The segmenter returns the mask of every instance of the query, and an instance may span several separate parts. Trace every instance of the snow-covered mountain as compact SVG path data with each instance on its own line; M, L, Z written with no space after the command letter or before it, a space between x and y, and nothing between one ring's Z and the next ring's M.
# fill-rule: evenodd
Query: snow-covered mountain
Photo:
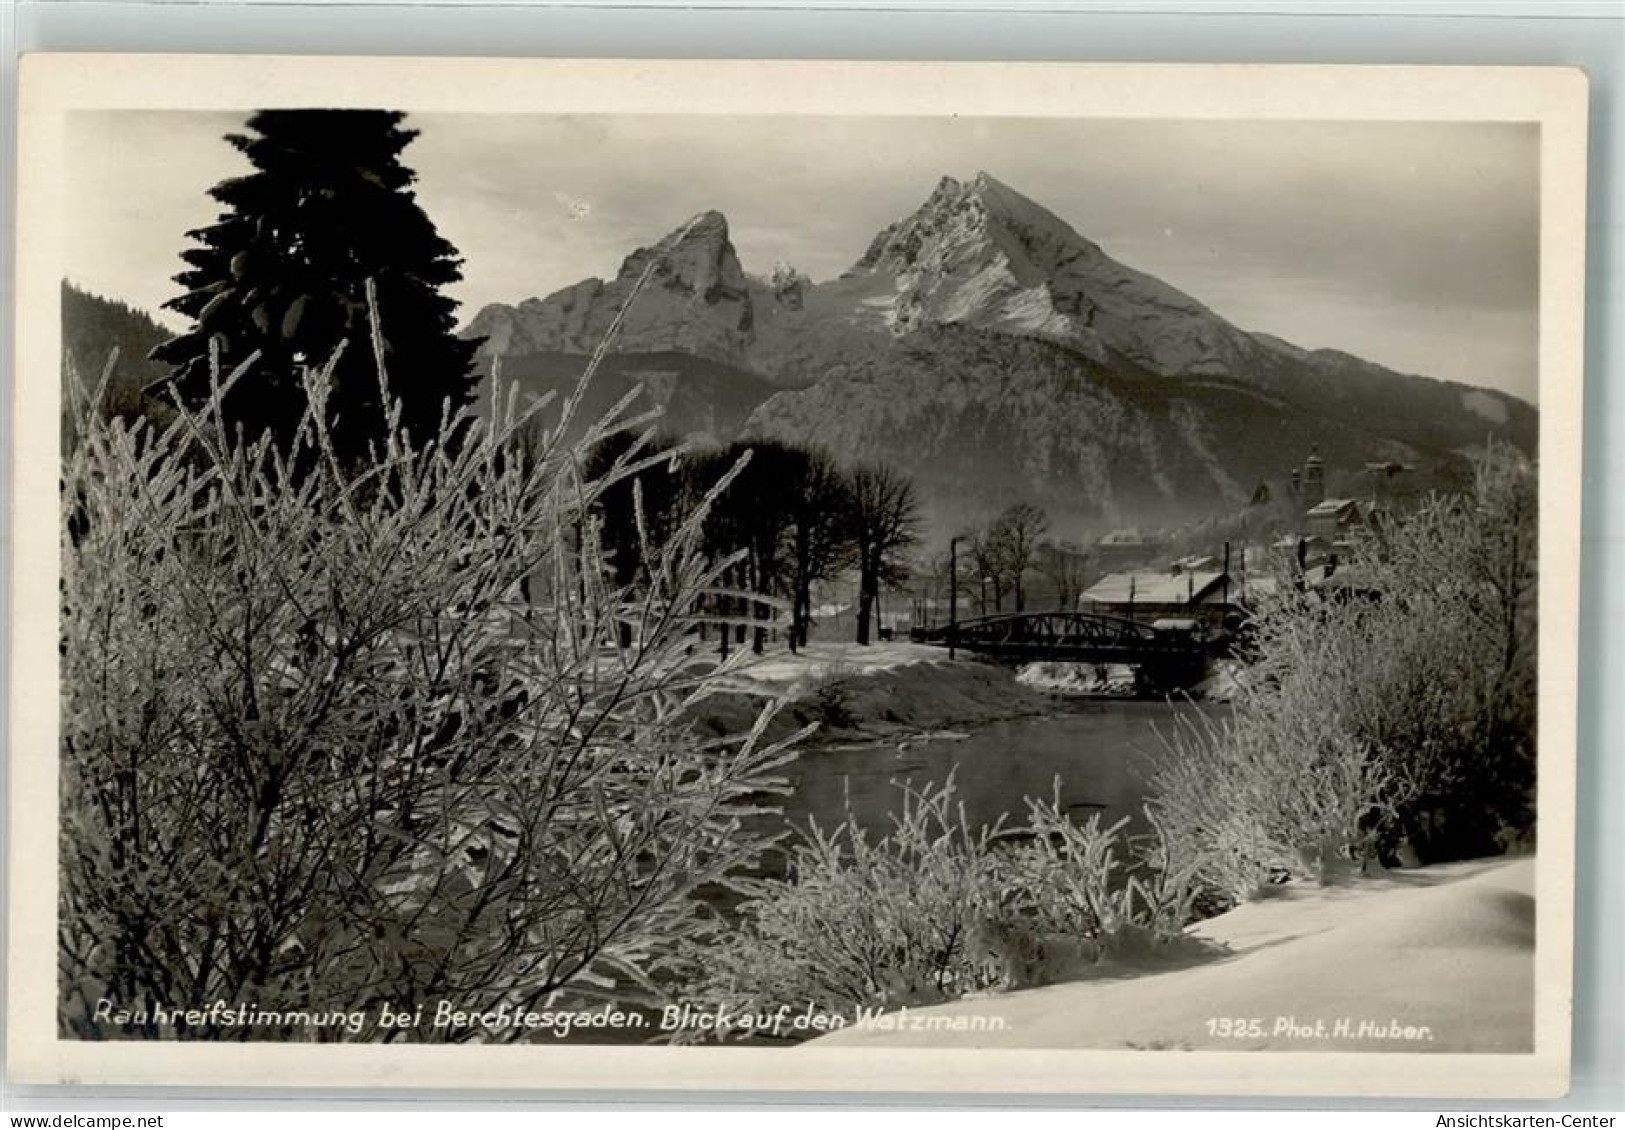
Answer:
M1191 298L1156 279L1118 263L1052 213L987 174L981 173L966 184L945 176L919 211L882 231L848 275L886 279L895 293L884 314L893 331L902 332L933 324L963 325L1057 342L1103 364L1119 356L1160 375L1218 376L1237 373L1255 351L1253 340Z
M1053 213L983 172L965 183L944 176L917 211L883 229L842 277L816 284L782 263L763 279L744 273L720 213L702 213L659 243L629 255L613 282L590 279L542 299L482 309L467 332L487 336L481 355L504 357L504 372L525 372L528 358L580 356L596 346L647 267L651 277L625 317L615 347L617 370L630 381L646 370L666 374L655 386L679 431L698 418L717 439L738 419L740 433L823 445L845 460L886 459L915 476L932 510L942 521L957 521L1019 499L1034 500L1079 523L1171 519L1244 502L1261 479L1280 478L1316 444L1331 468L1396 458L1430 475L1494 433L1532 451L1538 421L1533 407L1499 393L1397 373L1336 350L1313 350L1241 329L1170 285L1118 262ZM684 356L704 362L705 382L687 379L671 361ZM721 398L727 410L707 413L699 402Z

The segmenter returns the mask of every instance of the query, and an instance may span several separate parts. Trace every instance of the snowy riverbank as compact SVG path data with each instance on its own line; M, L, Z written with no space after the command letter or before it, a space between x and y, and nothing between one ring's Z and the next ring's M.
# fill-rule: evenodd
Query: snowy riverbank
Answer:
M1010 669L961 656L951 663L942 649L913 643L891 642L862 647L852 644L814 643L798 654L783 652L748 661L730 677L738 689L709 698L699 722L702 728L718 734L743 731L766 696L781 695L787 700L769 733L788 733L809 723L818 722L820 738L858 739L926 734L966 726L1044 714L1054 710L1055 703L1041 691L1019 684Z
M1534 859L1483 860L1390 873L1331 888L1288 886L1275 895L1198 924L1190 933L1218 950L1216 956L1151 967L1105 966L1089 979L971 999L911 1011L888 1025L846 1029L816 1042L844 1046L895 1045L1109 1049L1526 1052L1532 1050L1534 986Z

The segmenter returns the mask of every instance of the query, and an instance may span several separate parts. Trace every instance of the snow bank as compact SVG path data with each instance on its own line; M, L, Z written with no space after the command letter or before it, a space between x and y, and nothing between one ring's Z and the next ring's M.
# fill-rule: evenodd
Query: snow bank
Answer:
M941 648L907 642L888 642L865 645L820 642L807 644L798 654L783 650L749 660L740 670L740 676L760 685L796 690L831 676L868 675L922 663L939 664L946 662L946 652Z
M765 693L789 700L769 731L773 737L816 721L822 739L837 735L845 738L936 731L1051 712L1054 704L1041 693L1018 684L1008 669L962 657L951 663L942 649L909 643L892 643L869 646L814 644L799 655L780 653L752 661L731 677L740 688L738 693L721 693L708 699L699 726L716 734L743 732L761 706Z
M1131 666L1116 664L1108 665L1046 661L1026 664L1017 673L1017 682L1036 690L1059 695L1126 696L1136 693L1135 671ZM1184 693L1194 700L1231 703L1240 697L1246 676L1246 665L1236 660L1225 659L1213 662L1207 677Z
M1023 685L1044 692L1073 695L1124 695L1134 691L1134 672L1130 666L1046 661L1025 664L1017 673L1017 681Z
M1201 923L1191 933L1221 948L1219 957L1158 972L1119 967L1102 969L1095 978L911 1011L885 1029L852 1027L823 1038L822 1043L993 1047L1490 1052L1513 1053L1533 1050L1534 860L1523 857L1396 872L1333 889L1283 887L1280 894Z

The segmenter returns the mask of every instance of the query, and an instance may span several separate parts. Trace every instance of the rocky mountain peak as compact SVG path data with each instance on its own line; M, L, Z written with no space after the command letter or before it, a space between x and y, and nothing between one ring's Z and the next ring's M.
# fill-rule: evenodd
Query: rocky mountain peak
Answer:
M983 170L966 179L944 176L923 188L919 206L875 235L861 259L842 278L816 283L784 261L753 277L744 274L722 213L704 211L626 258L610 281L590 278L540 299L483 309L467 332L486 337L481 355L505 358L505 371L542 389L566 388L625 308L612 363L617 393L637 381L680 429L717 438L773 437L826 447L847 462L886 459L917 478L923 495L956 523L995 509L1013 495L1032 498L1058 515L1176 514L1244 503L1258 482L1279 471L1280 452L1322 443L1328 465L1358 466L1371 457L1419 465L1480 441L1487 429L1531 445L1537 421L1533 410L1485 392L1410 378L1329 350L1309 350L1245 332L1173 286L1125 265L1028 195Z
M466 332L487 337L481 354L592 353L647 271L649 278L637 299L627 310L613 351L620 353L678 351L729 364L741 363L753 339L754 313L745 275L729 235L728 222L722 213L712 210L698 214L655 243L626 256L613 282L592 278L515 307L497 304L480 310Z
M1172 376L1240 375L1257 349L1244 333L1180 291L1116 261L1054 213L983 170L967 183L943 176L918 210L881 231L847 277L863 277L895 294L875 307L895 334L909 333L933 324L957 324L1060 343L1102 364L1118 356L1152 372Z
M878 273L908 274L941 269L944 265L983 253L999 253L1018 261L1028 274L1035 265L1026 262L1036 242L1045 243L1052 259L1062 252L1077 256L1099 250L1051 212L983 170L966 183L944 175L917 211L882 230L847 275Z
M745 275L730 239L727 220L722 213L712 210L698 214L653 245L635 251L623 261L616 280L635 283L653 259L655 266L653 277L663 285L701 294L720 288L743 294Z
M771 290L774 301L792 310L800 310L804 304L806 292L814 285L809 277L787 262L781 260L776 262L770 276L765 281L765 286Z

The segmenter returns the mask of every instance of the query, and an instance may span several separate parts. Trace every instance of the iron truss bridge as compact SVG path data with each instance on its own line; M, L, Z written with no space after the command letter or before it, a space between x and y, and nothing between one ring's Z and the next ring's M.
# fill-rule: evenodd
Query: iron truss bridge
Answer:
M975 653L1023 662L1044 660L1129 665L1200 664L1215 651L1214 644L1188 629L1160 629L1121 617L1085 611L1054 611L997 614L960 621L956 624L913 629L913 641L940 646L953 646Z

